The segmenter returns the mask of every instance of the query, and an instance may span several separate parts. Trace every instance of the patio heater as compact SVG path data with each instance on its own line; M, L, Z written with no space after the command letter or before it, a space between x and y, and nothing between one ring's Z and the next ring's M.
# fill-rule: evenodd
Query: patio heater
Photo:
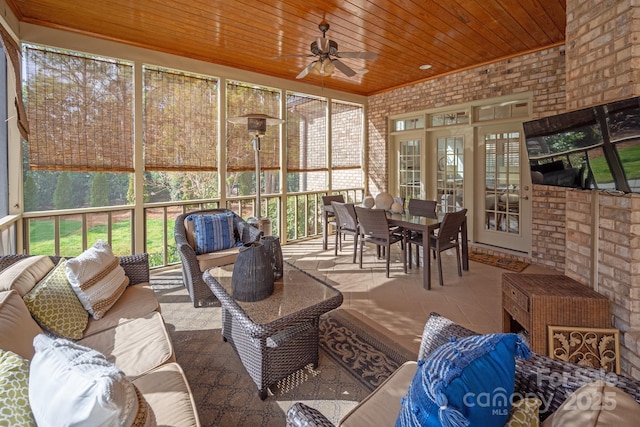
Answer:
M246 114L241 116L227 119L229 122L235 124L246 125L249 133L253 138L252 142L255 156L256 180L256 223L255 225L263 231L265 235L271 235L271 227L269 218L260 218L261 212L261 181L260 174L261 170L260 163L260 138L266 134L267 125L276 125L284 122L284 120L264 114Z

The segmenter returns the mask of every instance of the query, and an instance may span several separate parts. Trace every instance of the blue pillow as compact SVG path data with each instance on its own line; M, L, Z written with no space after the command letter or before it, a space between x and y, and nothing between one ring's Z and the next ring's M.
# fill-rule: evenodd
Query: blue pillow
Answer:
M406 396L402 399L402 405L395 426L443 426L447 427L464 426L504 426L508 419L514 389L515 367L515 356L527 359L530 355L530 350L517 334L489 334L455 339L439 347L418 363L419 367L412 381Z
M201 254L213 252L230 248L235 246L236 242L234 234L234 227L233 222L234 214L230 212L226 213L214 214L203 214L189 215L186 220L193 221L194 225L195 251L197 255Z

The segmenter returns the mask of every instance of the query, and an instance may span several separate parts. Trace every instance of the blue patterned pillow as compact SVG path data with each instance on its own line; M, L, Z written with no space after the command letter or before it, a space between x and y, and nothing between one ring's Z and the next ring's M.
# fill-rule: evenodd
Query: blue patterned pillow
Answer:
M236 245L233 222L234 214L231 212L216 214L206 214L188 215L187 221L193 221L194 225L195 251L197 255L201 254L213 252L230 248Z
M418 363L419 367L406 395L402 400L402 406L396 422L396 426L443 426L447 427L464 426L502 427L508 420L514 388L515 368L515 357L528 358L531 352L517 334L489 334L455 339L439 347Z

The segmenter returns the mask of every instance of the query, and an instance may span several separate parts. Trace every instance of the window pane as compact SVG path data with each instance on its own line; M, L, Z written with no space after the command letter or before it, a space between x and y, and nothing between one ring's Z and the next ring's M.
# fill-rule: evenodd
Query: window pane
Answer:
M31 121L29 143L29 165L31 169L66 171L108 171L133 172L133 65L121 61L27 45L25 49L25 85L27 113Z
M217 171L218 119L218 80L214 78L199 76L151 67L143 67L144 87L144 134L145 170Z

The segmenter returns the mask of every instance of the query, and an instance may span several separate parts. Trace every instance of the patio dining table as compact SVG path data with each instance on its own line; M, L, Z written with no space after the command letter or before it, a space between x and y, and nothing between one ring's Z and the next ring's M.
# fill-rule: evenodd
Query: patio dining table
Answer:
M393 226L398 226L406 230L420 232L427 236L440 227L445 214L439 214L437 219L423 216L413 215L407 212L403 213L392 213L388 212L387 217L389 224ZM464 271L468 271L469 267L468 258L468 247L467 222L466 217L460 229L461 236L462 258L462 267ZM427 290L431 290L431 271L430 258L428 255L428 246L425 246L423 281L423 287Z

